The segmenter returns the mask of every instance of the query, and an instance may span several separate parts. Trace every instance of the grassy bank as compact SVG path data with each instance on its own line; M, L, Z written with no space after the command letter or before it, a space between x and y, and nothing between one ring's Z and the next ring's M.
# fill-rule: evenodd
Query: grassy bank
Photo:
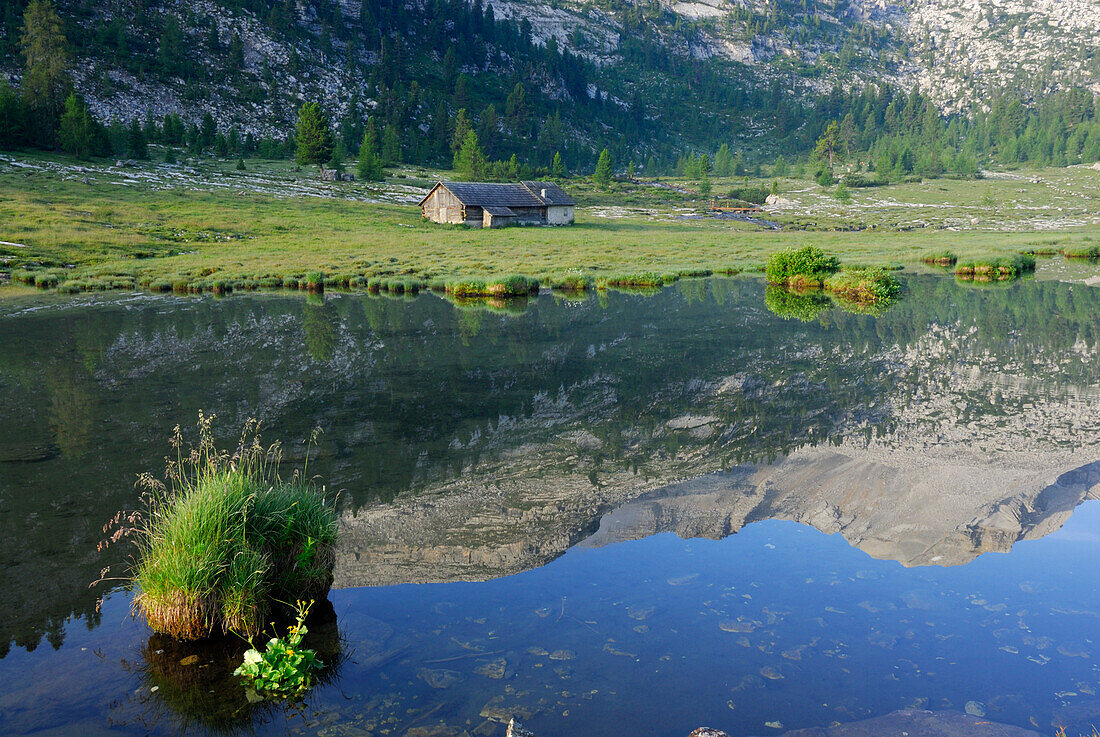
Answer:
M379 185L320 183L282 163L250 164L250 172L235 172L229 162L199 162L192 168L149 165L140 171L99 165L83 171L57 159L28 158L0 162L0 242L0 271L41 287L73 291L140 288L169 291L299 288L311 273L321 272L326 284L402 293L457 279L488 281L516 274L568 289L583 283L649 287L669 276L761 269L772 252L813 243L848 265L881 266L916 263L928 252L949 250L964 262L991 261L1041 249L1084 253L1100 241L1100 226L1069 227L1087 220L1064 218L1067 230L1039 235L1002 228L1006 204L1023 198L1018 189L1034 189L1035 208L1047 212L1050 187L1019 180L880 187L856 193L852 206L841 207L807 182L784 180L781 187L796 206L765 215L785 228L778 232L755 223L696 216L705 207L701 197L637 184L619 184L613 193L594 192L585 184L570 185L580 200L576 225L566 228L517 228L500 231L472 230L423 222L414 204L420 187L441 173L420 172ZM953 213L922 229L896 222L896 211L924 208ZM1096 198L1088 186L1088 173L1057 169L1059 177L1078 177L1057 186L1081 188L1086 207ZM984 218L969 231L944 229L963 216ZM927 201L942 196L940 206Z

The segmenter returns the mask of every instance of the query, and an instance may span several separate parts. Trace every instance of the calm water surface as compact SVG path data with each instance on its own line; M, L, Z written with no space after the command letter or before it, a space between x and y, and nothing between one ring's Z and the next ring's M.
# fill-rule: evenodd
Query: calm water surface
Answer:
M1100 289L1043 279L983 290L933 276L911 276L902 301L878 317L767 293L758 279L684 281L652 297L614 293L569 302L549 295L506 309L459 307L430 295L405 301L359 295L109 299L89 304L5 305L0 313L0 536L0 734L145 734L500 735L513 714L541 735L660 734L679 737L702 723L749 735L853 721L908 707L960 710L1051 735L1054 725L1099 722L1100 560L1100 431ZM200 409L218 414L218 434L227 445L250 416L287 443L287 466L301 465L312 426L326 431L311 465L337 490L343 533L330 609L317 621L314 644L332 666L305 705L250 705L230 672L240 659L237 642L185 647L155 636L129 616L130 591L88 587L104 567L125 568L126 548L97 549L105 521L137 502L136 474L161 469L173 425L191 423Z

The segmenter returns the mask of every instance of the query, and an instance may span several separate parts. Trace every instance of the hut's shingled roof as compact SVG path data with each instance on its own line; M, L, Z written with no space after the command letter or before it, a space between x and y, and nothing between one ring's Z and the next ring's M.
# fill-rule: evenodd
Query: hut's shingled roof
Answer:
M436 186L442 186L452 193L463 205L485 207L531 207L575 205L575 201L559 186L551 182L526 181L519 183L495 183L451 182L441 181ZM421 205L429 198L425 197Z
M527 189L531 191L548 205L575 205L575 202L564 189L552 182L528 181L521 182Z

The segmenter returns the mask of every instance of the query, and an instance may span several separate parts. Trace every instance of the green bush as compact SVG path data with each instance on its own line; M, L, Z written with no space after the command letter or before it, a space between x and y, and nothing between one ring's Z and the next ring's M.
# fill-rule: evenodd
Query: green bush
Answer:
M759 205L765 204L770 193L767 188L759 186L743 186L729 189L728 196L730 199L739 200L749 203Z
M785 249L772 254L769 258L765 267L765 273L768 281L774 284L822 284L826 277L839 271L840 267L839 259L833 256L828 256L817 246L807 246L800 249Z

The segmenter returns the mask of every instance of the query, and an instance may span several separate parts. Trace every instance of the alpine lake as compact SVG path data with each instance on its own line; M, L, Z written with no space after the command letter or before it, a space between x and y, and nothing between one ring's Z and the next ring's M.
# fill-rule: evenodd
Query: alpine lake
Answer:
M1035 278L985 288L922 270L902 273L902 299L878 315L849 312L821 297L774 293L757 276L682 281L651 295L611 292L568 298L546 292L523 303L458 305L432 295L398 299L364 294L48 297L0 302L0 729L3 735L303 734L330 737L502 735L513 716L540 737L627 735L682 737L701 724L748 736L849 724L907 709L955 713L1008 734L1086 734L1100 719L1100 381L1100 291L1096 265L1044 259ZM261 420L266 440L283 440L285 470L308 465L337 497L341 533L333 588L309 635L327 669L302 701L256 702L232 674L246 645L232 637L192 646L154 635L131 611L132 590L94 580L124 572L133 551L121 543L100 550L105 522L139 505L138 474L162 472L174 425L190 433L200 410L215 414L218 441L231 448L248 418ZM311 452L305 442L316 425L325 432Z

